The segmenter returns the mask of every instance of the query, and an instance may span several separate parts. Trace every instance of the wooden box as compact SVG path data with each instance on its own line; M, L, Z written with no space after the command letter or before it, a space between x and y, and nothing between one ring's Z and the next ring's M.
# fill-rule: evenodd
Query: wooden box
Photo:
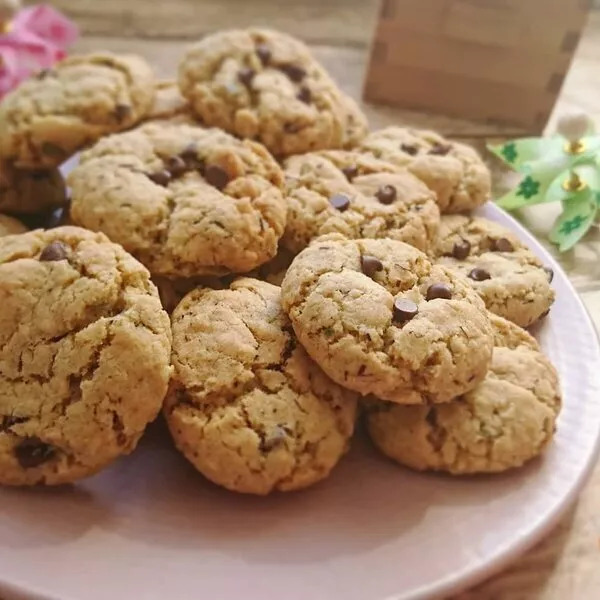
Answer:
M383 0L365 82L364 93L365 100L397 105L408 109L425 110L455 116L521 127L532 133L540 133L544 128L561 88L577 45L591 5L590 0Z

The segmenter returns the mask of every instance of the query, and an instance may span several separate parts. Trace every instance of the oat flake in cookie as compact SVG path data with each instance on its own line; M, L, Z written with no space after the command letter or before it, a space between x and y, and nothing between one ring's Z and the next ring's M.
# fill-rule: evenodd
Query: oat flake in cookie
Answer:
M383 399L402 403L443 402L474 387L485 375L492 351L492 334L488 316L482 301L463 278L443 267L432 264L422 252L402 242L384 239L347 241L333 235L316 240L294 259L282 283L282 305L290 317L299 340L310 355L333 380L364 395L373 394Z
M354 146L367 132L366 120L354 102L345 96L303 43L283 33L264 29L223 31L210 35L189 49L179 66L179 87L203 122L210 126L217 126L238 136L259 140L275 155L287 155L322 149Z
M439 206L442 213L454 213L469 210L481 205L489 199L491 190L491 178L489 170L477 152L470 146L449 140L432 131L397 127L389 127L370 133L360 145L359 149L400 166L405 167L424 182L436 193Z
M0 156L22 167L31 168L58 166L80 148L107 134L129 128L141 119L150 110L154 95L154 77L150 67L141 57L104 52L86 55L72 56L58 63L54 68L41 71L5 96L0 104Z
M439 212L434 195L420 180L406 170L364 154L352 151L323 151L290 157L284 164L288 208L287 225L282 241L283 246L294 252L299 252L313 239L323 234L338 233L349 239L370 238L389 238L406 242L424 251L429 251L433 246L439 223Z
M441 220L437 250L438 262L457 273L467 277L468 281L481 297L490 311L526 328L547 315L554 301L555 294L551 286L552 272L508 229L494 222L483 218L458 215L444 215Z
M147 424L156 417L165 395L170 374L171 331L168 317L161 307L156 289L150 281L148 271L119 246L108 241L105 236L74 227L64 227L0 238L0 447L0 483L10 485L57 484L71 482L96 472L120 456L133 451Z
M81 156L81 163L69 176L72 193L71 217L75 223L89 229L101 231L120 244L148 267L153 274L176 278L223 274L227 272L247 272L274 257L285 225L286 207L282 194L283 174L275 161L262 145L251 141L241 141L220 130L158 122L145 125L133 131L104 138Z
M557 418L561 405L561 395L557 373L551 363L543 356L537 343L527 332L499 317L491 316L495 339L491 366L485 378L475 389L446 403L433 406L405 406L377 401L367 402L366 419L370 436L377 447L386 455L399 463L418 470L445 471L454 474L466 474L499 472L522 465L542 452L553 437Z
M356 412L356 395L338 386L327 378L296 341L289 321L281 309L279 288L268 283L244 277L232 283L229 290L198 289L187 295L172 315L174 373L164 410L168 425L178 448L197 469L213 482L237 492L259 494L305 488L327 477L347 449L354 427Z

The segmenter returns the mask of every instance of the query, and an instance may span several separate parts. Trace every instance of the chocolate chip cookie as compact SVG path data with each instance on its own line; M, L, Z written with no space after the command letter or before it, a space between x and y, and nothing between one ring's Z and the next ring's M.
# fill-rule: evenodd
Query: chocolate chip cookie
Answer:
M482 298L490 311L526 328L547 314L554 300L555 294L550 284L553 274L510 230L494 222L483 218L458 215L445 215L441 220L437 253L439 263L466 277L473 287Z
M444 402L474 387L485 375L490 359L493 342L489 319L482 301L464 279L444 267L432 264L424 253L402 242L386 239L345 240L334 235L315 241L294 259L282 283L282 305L290 317L299 340L310 355L333 380L364 395L372 394L387 400L406 403Z
M129 128L142 118L151 107L154 93L154 78L150 67L141 57L106 53L68 57L53 68L42 71L5 96L0 104L0 156L20 166L30 168L58 166L76 151L104 135Z
M376 401L367 404L366 417L370 436L375 444L385 455L402 464L417 470L445 471L454 474L466 474L499 472L520 466L540 454L552 439L561 403L560 387L556 370L540 350L535 340L519 327L499 317L492 316L495 340L491 366L485 378L476 388L446 403L433 406L406 406Z
M491 191L491 178L489 170L476 151L467 145L449 140L432 131L397 127L389 127L371 133L361 142L360 149L397 165L405 167L425 183L436 193L439 206L442 213L455 213L472 209L484 203L489 199Z
M437 232L439 221L439 212L434 195L420 180L406 170L364 154L351 151L337 151L333 150L290 157L284 164L288 210L287 226L282 241L283 246L294 252L299 252L313 239L321 235L336 232L349 239L370 238L388 238L404 241L424 251L430 250Z
M23 233L27 231L27 227L20 221L12 217L0 213L0 237L4 237L4 236Z
M283 33L264 29L224 31L209 35L188 50L179 66L179 87L203 122L210 126L217 126L240 137L255 139L263 143L275 155L282 156L322 149L347 147L357 143L366 133L366 119L356 105L344 95L303 43Z
M81 156L81 164L68 176L72 192L71 217L75 223L95 231L103 231L112 240L121 244L156 275L177 278L250 271L274 256L285 225L286 207L282 192L283 176L280 168L263 146L251 141L241 141L220 130L160 122L145 124L133 131L104 138Z
M177 447L198 470L215 483L237 492L259 494L305 488L327 477L346 450L353 432L356 413L356 395L331 382L297 343L288 320L281 309L279 288L250 278L237 279L228 290L198 289L187 295L173 313L173 363L175 371L165 405L165 416Z
M144 122L158 120L167 120L180 122L190 124L194 124L194 119L188 102L181 94L176 80L162 80L156 82L154 100L152 105L149 111L144 118Z
M6 162L0 160L0 211L17 214L33 214L47 211L64 206L67 201L64 181L58 169L40 170L20 170Z
M64 227L0 238L0 455L0 483L8 485L62 484L93 474L121 455L133 451L146 426L158 414L167 389L170 372L171 331L168 317L161 307L156 289L150 281L148 271L119 246L110 242L105 236L74 227Z

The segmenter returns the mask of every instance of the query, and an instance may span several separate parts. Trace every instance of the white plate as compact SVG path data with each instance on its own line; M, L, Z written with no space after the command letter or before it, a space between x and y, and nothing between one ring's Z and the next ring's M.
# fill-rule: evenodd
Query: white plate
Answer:
M555 271L556 304L538 335L542 345L561 373L565 401L556 439L544 458L517 472L495 477L457 478L411 473L379 457L361 437L328 481L304 492L261 499L230 494L206 482L172 449L161 425L154 425L137 452L97 476L74 487L51 490L0 489L0 590L8 598L19 597L64 600L154 600L227 599L344 600L422 599L443 596L482 580L508 563L550 530L580 490L596 457L600 427L600 353L595 331L579 298L556 263L530 235L497 208L489 204L481 213L513 228Z

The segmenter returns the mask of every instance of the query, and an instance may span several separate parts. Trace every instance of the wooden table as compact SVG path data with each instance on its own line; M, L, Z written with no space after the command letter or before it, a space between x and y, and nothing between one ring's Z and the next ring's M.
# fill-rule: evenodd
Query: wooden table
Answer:
M178 59L187 43L217 28L262 24L285 30L309 42L317 55L343 87L355 97L359 98L370 38L377 16L378 2L359 0L306 0L288 3L283 0L172 0L166 2L150 2L144 0L55 0L54 4L74 18L82 28L84 36L77 46L78 51L97 49L136 52L150 60L162 77L173 76ZM579 501L550 536L518 561L512 568L455 600L591 600L600 597L600 468L597 468ZM600 328L600 231L596 229L575 250L559 256L553 247L544 240L556 214L555 207L532 208L520 217L560 262L581 295L596 324ZM600 124L600 79L596 63L600 54L600 11L592 14L549 127L551 131L559 114L572 109L584 109ZM434 128L446 134L475 141L481 145L488 139L501 136L506 130L490 125L477 125L464 121L382 107L364 106L373 128L393 123L406 123Z

